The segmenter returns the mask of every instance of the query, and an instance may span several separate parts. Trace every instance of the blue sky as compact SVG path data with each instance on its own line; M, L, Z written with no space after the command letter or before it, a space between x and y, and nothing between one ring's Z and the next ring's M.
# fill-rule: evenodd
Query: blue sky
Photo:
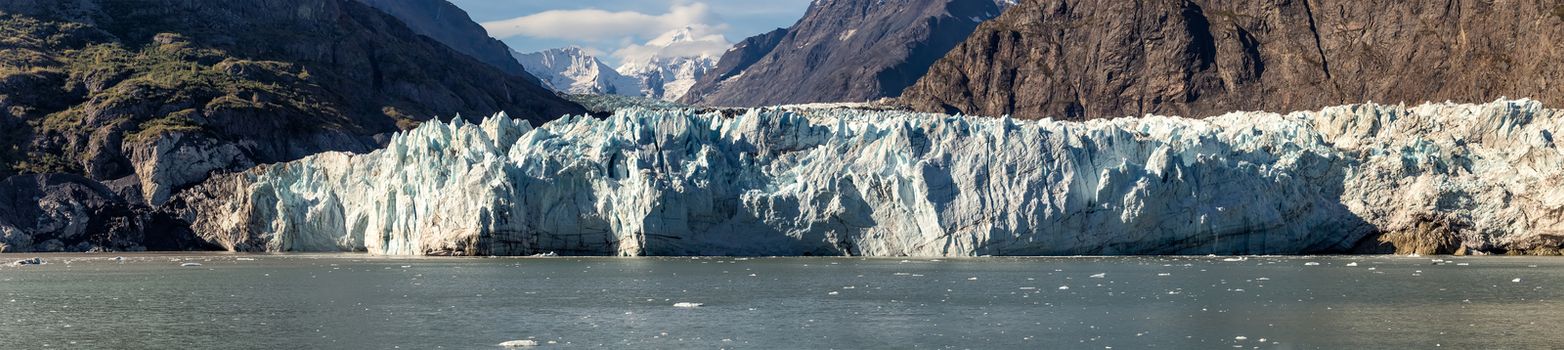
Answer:
M528 52L558 47L579 46L590 50L611 64L616 64L620 56L629 55L639 45L668 31L688 26L695 28L696 34L709 38L719 35L732 43L776 28L790 26L802 16L811 0L491 0L449 0L468 12L471 17L489 29L490 35L499 38L517 51Z

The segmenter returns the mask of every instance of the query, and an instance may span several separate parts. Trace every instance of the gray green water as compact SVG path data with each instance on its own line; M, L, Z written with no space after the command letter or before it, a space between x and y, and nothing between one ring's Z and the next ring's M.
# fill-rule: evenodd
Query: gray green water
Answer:
M1243 261L1188 257L908 259L802 258L391 258L356 255L129 255L122 263L104 255L43 255L46 266L0 267L0 348L11 349L497 349L504 340L535 339L540 348L874 349L879 348L1033 349L1246 348L1274 349L1425 348L1543 349L1564 347L1564 259L1492 257L1253 257ZM697 308L672 307L677 302L705 303ZM7 262L32 255L0 255ZM183 262L201 262L201 267L180 267Z

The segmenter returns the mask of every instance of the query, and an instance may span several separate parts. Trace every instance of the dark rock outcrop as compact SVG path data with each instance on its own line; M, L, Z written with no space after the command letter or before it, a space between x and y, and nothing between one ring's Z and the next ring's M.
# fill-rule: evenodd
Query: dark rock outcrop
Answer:
M354 1L259 0L246 2L153 0L19 0L0 3L0 28L11 40L0 59L0 108L24 130L12 130L3 173L77 173L102 182L134 175L149 179L142 169L170 168L137 163L138 159L180 159L229 147L192 174L177 174L171 178L202 179L205 172L237 170L255 164L290 160L324 151L365 151L378 147L384 136L433 117L461 115L476 118L501 111L539 123L584 110L529 80L503 72L416 33L391 16ZM154 203L164 196L150 193L144 198ZM180 135L179 143L160 139ZM192 181L164 184L179 187Z
M530 76L512 56L510 48L500 41L490 37L485 29L470 18L467 12L445 0L357 0L398 18L416 33L429 37L455 50L513 75L522 76Z
M983 25L931 69L916 86L909 88L900 102L924 111L1032 118L1106 118L1149 113L1191 116L1208 116L1238 110L1290 111L1366 101L1419 103L1425 101L1488 102L1503 96L1535 98L1556 106L1564 99L1564 38L1564 5L1552 0L1418 2L1375 0L1238 1L1234 0L1086 1L1026 0Z
M823 0L814 2L801 20L791 27L747 39L723 57L715 74L708 74L680 101L693 104L736 107L819 102L850 102L897 96L926 72L929 66L968 36L980 22L998 15L1002 9L1000 3L988 0Z
M475 120L501 111L536 124L586 110L540 86L527 75L512 75L415 32L396 18L354 0L185 1L181 0L10 0L0 3L0 92L0 178L18 174L78 174L106 189L115 199L81 200L92 203L124 203L136 217L147 217L173 193L215 174L240 170L259 164L287 161L326 151L364 152L379 147L390 134L436 117L464 116ZM75 249L74 243L59 247L29 243L28 249ZM122 249L123 244L91 241L101 249ZM141 221L178 226L155 218ZM113 219L115 210L95 211ZM44 186L47 193L68 187ZM87 207L122 208L114 204Z
M77 175L56 174L52 175L20 175L0 180L0 251L73 251L78 252L104 250L123 251L208 249L213 248L186 229L182 228L172 216L149 211L123 199L103 184Z

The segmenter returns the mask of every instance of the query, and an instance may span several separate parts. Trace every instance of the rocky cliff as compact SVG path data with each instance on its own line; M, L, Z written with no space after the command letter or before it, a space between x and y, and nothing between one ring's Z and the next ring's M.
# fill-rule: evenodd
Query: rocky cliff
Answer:
M1026 0L981 27L932 68L901 101L923 111L1031 118L1083 119L1145 114L1210 115L1235 110L1305 110L1346 103L1443 101L1484 102L1504 96L1536 98L1551 104L1564 103L1564 64L1564 19L1564 4L1551 0L1481 1L1400 1L1370 0L1236 1L1228 0L1088 1Z
M803 18L792 27L748 39L723 56L716 74L710 74L697 82L682 102L705 105L739 107L818 102L856 102L898 95L926 72L929 66L965 38L981 22L1000 14L1004 3L987 0L824 0L813 2Z
M358 0L395 17L400 20L416 33L429 37L455 50L513 75L523 76L529 74L511 55L511 49L502 42L489 36L484 28L470 18L466 11L445 0Z
M365 152L379 147L392 133L437 116L483 116L499 111L537 122L584 111L525 78L510 75L416 33L391 16L354 1L259 0L255 1L101 0L13 0L0 2L0 111L0 162L0 177L21 173L75 173L102 184L124 201L144 211L165 202L174 190L202 181L211 173L241 170L257 164L291 160L324 151Z
M386 149L360 155L329 153L216 178L175 199L200 236L223 248L245 251L366 251L379 254L478 254L521 255L548 252L589 255L829 255L910 256L1159 254L1295 254L1375 251L1558 254L1564 243L1564 144L1552 135L1564 126L1564 113L1525 99L1484 104L1352 105L1286 114L1244 112L1203 119L1153 116L1084 122L1041 121L834 109L752 110L735 115L630 108L603 120L576 116L538 127L503 117L475 123L429 123L395 138Z

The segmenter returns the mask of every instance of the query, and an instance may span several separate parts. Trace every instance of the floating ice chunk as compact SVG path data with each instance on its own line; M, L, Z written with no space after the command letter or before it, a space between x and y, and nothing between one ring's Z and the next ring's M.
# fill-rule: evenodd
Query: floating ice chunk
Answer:
M1229 257L1231 258L1226 258L1222 259L1222 261L1227 262L1237 262L1246 261L1249 259L1246 257Z
M1098 273L1088 276L1091 278L1104 278L1106 274L1107 273Z
M1171 273L1158 273L1157 276L1161 276L1163 277L1167 276L1171 276Z
M1241 341L1249 339L1245 336L1237 336L1233 339Z
M1307 262L1303 264L1306 266L1317 266L1321 264L1317 262L1316 262Z
M1057 289L1062 290L1068 290L1071 289L1067 286L1061 286Z
M1518 283L1522 281L1521 278L1515 278L1510 282L1517 283Z
M685 308L695 308L704 306L704 303L686 302L680 302L673 304L674 307Z
M1360 265L1356 262L1351 262L1349 263L1348 263L1344 266L1351 267L1356 267Z
M839 292L837 291L831 291L826 294L830 295L839 295Z
M510 348L527 347L534 347L539 345L538 341L527 339L520 340L513 340L500 343L499 346Z
M257 259L252 258L242 257L235 259L238 261L254 261Z
M198 267L202 266L202 264L194 262L185 262L187 263L183 263L179 266L184 267Z
M976 277L970 277L966 279L970 281L975 281L979 279Z

